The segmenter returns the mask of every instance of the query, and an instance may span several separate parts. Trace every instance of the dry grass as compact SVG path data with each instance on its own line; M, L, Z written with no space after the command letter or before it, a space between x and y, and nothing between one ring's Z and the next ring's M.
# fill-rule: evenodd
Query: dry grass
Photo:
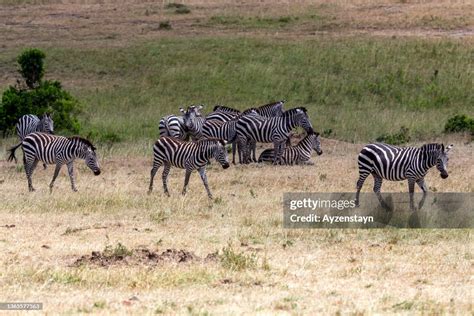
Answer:
M472 312L472 238L470 230L290 230L282 228L281 198L284 191L352 191L357 175L354 157L361 146L323 139L324 156L314 157L315 166L280 167L267 166L236 166L224 171L214 163L207 174L216 199L212 202L208 201L198 175L193 173L188 194L185 198L180 195L184 172L173 168L170 180L171 199L164 197L158 180L154 194L146 195L151 158L133 155L135 145L117 149L113 156L102 152L103 173L95 178L82 163L77 163L79 193L71 193L65 170L58 180L54 193L50 196L47 188L53 169L37 170L34 180L38 192L29 194L22 169L5 162L0 162L0 184L2 195L0 222L8 226L0 226L0 289L3 301L43 301L47 312L82 312L183 313L200 314L204 313L283 312L312 314L345 312L378 313L384 312L449 313L464 314ZM72 267L72 263L80 257L120 243L129 249L144 247L157 251L180 249L191 251L202 258L217 251L221 254L228 251L226 260L192 261L186 263L168 262L153 267L142 264L128 266L114 265L107 268L88 265ZM440 191L473 192L472 144L466 145L458 138L450 163L450 177L444 181L432 170L427 179L429 186ZM406 192L406 183L386 183L382 190ZM365 191L371 191L371 181L367 182Z
M160 3L145 1L57 1L1 0L0 5L0 40L2 48L22 47L26 45L46 45L104 47L129 45L130 41L149 40L172 36L215 36L235 34L281 38L310 37L327 34L333 35L370 34L385 36L453 36L472 37L474 23L472 13L474 8L471 1L431 1L427 2L395 1L302 1L295 2L281 1L185 1L191 12L187 14L177 14L171 9L166 9L164 1ZM172 30L162 30L160 23L169 20ZM214 23L222 20L226 23Z

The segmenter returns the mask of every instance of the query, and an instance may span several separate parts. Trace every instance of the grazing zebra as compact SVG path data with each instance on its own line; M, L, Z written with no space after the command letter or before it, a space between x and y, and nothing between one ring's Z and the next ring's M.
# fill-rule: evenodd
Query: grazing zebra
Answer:
M410 197L410 209L415 210L413 198L415 183L420 187L423 192L423 197L418 207L422 208L427 192L427 187L424 178L430 168L436 165L441 177L444 179L448 177L447 167L448 161L448 153L453 146L452 144L445 148L443 144L432 143L424 145L420 147L400 147L379 143L366 145L358 155L359 178L357 182L356 205L359 205L359 197L361 189L367 177L371 174L374 178L374 185L373 189L382 205L386 207L380 192L383 180L396 181L408 180L409 193Z
M41 161L47 164L56 164L54 175L49 186L51 193L56 179L62 166L66 164L68 169L72 190L76 191L73 167L73 163L76 158L84 159L88 167L93 171L94 175L99 175L101 172L95 150L96 148L86 139L77 136L67 137L52 135L40 132L34 132L25 137L22 142L24 166L28 181L29 191L34 191L32 183L32 175L38 162ZM10 155L14 155L13 151Z
M159 133L160 137L168 136L178 138L184 140L188 138L187 130L182 117L174 115L168 115L160 119L159 124Z
M320 138L319 133L309 133L295 146L286 147L283 153L281 158L282 164L290 165L297 164L305 164L312 165L315 163L309 162L313 149L315 150L318 155L322 154ZM274 149L265 149L261 154L257 162L274 161Z
M232 143L232 155L233 153L232 163L235 164L236 142L236 135L237 137L236 129L236 125L238 120L244 115L257 115L256 111L252 109L243 113L242 113L230 120L225 122L220 121L216 120L206 120L206 121L202 128L202 136L206 138L215 138L223 140ZM239 159L242 153L239 150Z
M248 145L247 145L250 140L266 143L272 142L274 144L275 156L273 164L281 163L281 156L284 150L286 142L292 129L298 126L302 127L309 133L313 132L312 126L307 114L307 110L303 107L287 110L281 117L263 118L259 116L248 115L241 118L237 124L237 139L239 146L242 146L243 156L244 163L249 163L250 155Z
M209 188L205 168L212 158L216 159L220 163L224 169L228 169L229 165L224 141L216 139L203 139L196 142L185 142L176 138L164 137L157 140L153 148L154 157L148 194L153 191L153 180L156 173L160 166L164 165L162 177L164 193L169 196L167 184L167 178L169 174L171 166L181 168L186 170L184 186L182 193L185 196L190 176L192 171L197 169L200 175L207 192L209 198L212 199L212 195Z
M10 162L13 158L17 163L17 160L14 154L17 148L21 146L22 142L26 136L34 132L43 132L51 134L55 133L54 132L54 123L52 117L49 113L44 113L40 120L36 115L29 114L24 115L20 118L16 124L16 132L21 141L17 144L9 149L12 153L8 159ZM46 168L46 165L43 166Z
M201 117L199 112L202 106L197 107L193 105L194 106L190 106L185 110L182 108L180 108L181 113L183 114L182 117L184 124L192 139L194 141L198 140L202 138L202 128L206 120L206 118Z

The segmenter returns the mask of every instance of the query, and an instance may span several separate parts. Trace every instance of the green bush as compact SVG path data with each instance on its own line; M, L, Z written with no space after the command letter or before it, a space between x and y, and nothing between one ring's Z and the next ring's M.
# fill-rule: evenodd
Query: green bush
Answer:
M409 129L404 126L403 125L398 133L388 134L384 134L376 138L376 142L381 142L393 145L397 145L404 144L410 141L411 138L409 134Z
M472 133L470 134L474 135L474 119L463 114L461 115L456 115L448 119L447 123L445 125L444 131L447 132L462 132L466 131Z
M34 49L23 52L18 59L20 66L20 72L26 85L26 87L20 83L16 86L11 86L6 90L3 93L0 105L0 130L2 130L4 135L13 128L20 116L27 114L41 115L46 112L52 112L54 123L56 130L66 130L74 133L78 133L80 129L80 125L76 117L80 111L80 107L79 102L70 95L67 91L63 90L60 82L52 80L41 80L44 73L43 64L44 52Z
M25 81L27 86L32 89L38 85L43 77L44 73L43 59L45 58L45 54L41 50L32 48L34 49L26 49L17 59L18 64L20 65L19 71Z

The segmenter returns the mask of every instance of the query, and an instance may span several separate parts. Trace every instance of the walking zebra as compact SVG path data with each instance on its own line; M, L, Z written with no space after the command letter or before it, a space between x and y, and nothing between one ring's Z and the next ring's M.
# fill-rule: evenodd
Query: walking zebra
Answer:
M242 113L230 120L225 122L220 121L216 120L206 120L206 121L202 128L202 136L206 138L215 138L223 140L227 142L232 143L232 155L233 153L232 163L235 164L236 142L236 138L237 134L236 129L236 125L239 119L244 115L257 115L255 110L252 109L243 113ZM239 159L241 159L241 152L239 149Z
M154 157L148 194L153 191L153 180L156 173L160 166L164 165L162 177L164 192L166 195L170 196L167 185L167 180L171 166L181 168L186 170L184 186L182 193L185 196L190 177L192 171L197 169L200 175L207 192L209 198L212 199L212 195L209 188L205 168L212 158L216 159L226 170L229 166L226 150L225 152L225 142L217 139L203 139L196 142L185 142L176 138L164 137L157 140L153 148Z
M40 120L36 115L29 114L22 116L18 121L15 126L17 135L20 139L19 143L8 150L13 153L9 156L8 161L15 160L15 163L18 162L14 154L17 148L21 146L22 142L26 136L34 132L43 132L53 134L54 132L54 123L52 117L49 113L44 113ZM46 168L46 165L43 166Z
M313 149L315 150L318 155L322 154L320 138L319 133L309 133L295 146L286 147L283 153L281 158L282 164L290 165L297 164L305 164L312 165L315 163L309 162ZM274 161L274 149L265 149L261 154L257 162Z
M185 111L183 108L179 108L182 114L182 118L185 126L193 141L198 140L202 138L202 128L206 120L206 118L201 117L199 112L202 106L197 107L193 105L194 106L189 106Z
M410 199L410 209L415 210L413 198L415 182L423 192L423 196L418 208L422 207L428 191L424 178L430 168L436 165L441 177L444 179L448 177L447 164L448 166L448 153L453 146L452 144L445 148L443 144L432 143L424 145L418 148L414 147L400 147L379 143L366 145L358 155L359 178L357 182L356 205L359 205L359 198L360 192L366 178L371 174L374 178L374 185L373 190L376 194L381 204L386 207L380 192L383 180L396 181L408 180L408 184Z
M261 142L266 143L272 142L274 145L275 156L273 164L281 163L281 157L285 147L285 143L287 140L292 129L298 126L302 127L309 133L313 132L312 126L307 114L307 110L303 107L299 107L285 111L281 117L263 118L259 116L248 115L241 118L237 124L237 139L239 146L242 146L243 156L244 163L249 163L250 155L248 145L249 141Z
M101 172L95 150L96 149L91 142L86 139L77 136L67 137L52 135L40 132L34 132L25 137L22 143L24 166L28 182L29 191L34 191L32 183L32 175L39 160L47 164L55 164L56 166L52 180L49 186L51 193L56 179L62 166L66 164L68 169L72 190L77 191L75 184L73 165L74 160L78 158L85 160L87 166L93 171L94 175L99 175Z

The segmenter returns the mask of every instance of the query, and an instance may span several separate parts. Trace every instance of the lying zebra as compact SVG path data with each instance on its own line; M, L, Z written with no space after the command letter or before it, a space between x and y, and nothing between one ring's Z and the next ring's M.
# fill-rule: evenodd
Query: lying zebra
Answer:
M443 144L431 143L433 144L426 144L418 148L414 147L401 147L380 143L366 145L358 155L359 178L357 182L356 205L359 206L359 197L361 189L367 177L371 174L374 178L374 185L373 190L376 194L381 204L386 208L387 206L383 200L380 192L383 180L396 181L408 180L409 193L410 197L410 208L414 211L415 209L413 197L414 193L415 183L420 187L423 192L423 197L419 204L420 209L423 205L428 190L424 178L429 170L435 165L443 179L448 177L447 167L448 163L448 153L453 146L452 144L445 148Z
M318 155L322 154L320 138L319 133L313 133L308 133L298 144L294 146L286 147L282 155L281 164L287 165L302 164L312 165L315 164L309 161L311 157L312 151L315 150ZM259 157L258 162L274 162L274 150L272 147L271 149L267 149L262 152Z
M164 165L162 177L164 192L166 195L170 196L167 185L167 179L172 165L186 170L184 186L182 193L185 196L190 177L192 171L197 169L200 175L207 192L209 198L212 199L212 195L209 188L205 168L212 158L216 159L222 166L226 170L229 166L228 159L224 141L216 139L203 139L196 142L186 142L176 138L167 137L163 137L157 140L153 148L153 152L154 156L148 193L151 193L153 189L153 180L160 166Z
M92 170L95 175L99 175L101 172L95 150L96 148L86 139L77 136L69 137L57 136L39 132L34 132L25 137L22 143L24 166L27 177L29 190L30 192L35 190L32 184L32 174L37 165L38 161L48 164L56 164L56 167L53 178L50 184L50 192L52 190L56 179L62 166L66 164L68 169L72 190L77 191L75 184L73 165L74 160L78 158L85 160L87 166ZM10 150L10 158L15 160L14 150Z

